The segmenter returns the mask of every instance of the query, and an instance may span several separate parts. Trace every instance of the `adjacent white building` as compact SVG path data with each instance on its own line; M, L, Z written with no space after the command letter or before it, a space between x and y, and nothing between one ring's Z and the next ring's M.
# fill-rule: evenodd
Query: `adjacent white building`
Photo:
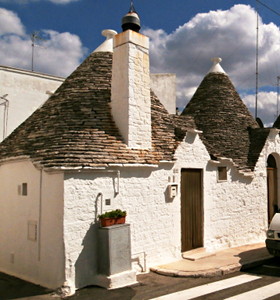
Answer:
M1 141L7 136L48 99L51 94L61 85L65 78L14 68L5 66L0 66L0 84L1 82L0 91L0 139Z
M180 259L182 252L202 247L209 251L264 241L269 219L277 209L279 182L278 170L280 147L279 130L260 128L238 95L229 78L215 58L213 66L203 80L193 98L180 116L169 113L159 100L157 93L150 90L149 57L148 38L133 30L128 29L121 33L111 35L103 46L94 51L65 81L55 93L8 137L0 145L0 209L3 213L0 222L0 270L50 288L68 287L70 291L89 285L99 285L113 288L135 282L135 272L147 271L151 266ZM117 208L126 210L131 236L131 259L134 271L121 273L105 278L98 271L98 213ZM132 10L132 18L137 17Z

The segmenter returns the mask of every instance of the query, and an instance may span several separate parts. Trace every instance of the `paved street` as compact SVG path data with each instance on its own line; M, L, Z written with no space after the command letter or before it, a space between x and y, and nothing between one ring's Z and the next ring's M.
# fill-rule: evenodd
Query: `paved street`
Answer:
M280 295L280 260L272 259L267 261L261 266L240 272L213 278L189 278L169 277L151 273L138 276L139 285L110 291L96 287L91 287L80 290L74 296L67 298L70 300L119 300L127 300L131 299L136 300L146 300L150 299L159 300L180 300L195 299L220 300L224 299L233 300L245 300L252 299L256 300L267 299L274 300L279 299ZM0 300L11 299L19 299L42 300L57 299L54 294L47 290L42 288L8 276L0 274Z

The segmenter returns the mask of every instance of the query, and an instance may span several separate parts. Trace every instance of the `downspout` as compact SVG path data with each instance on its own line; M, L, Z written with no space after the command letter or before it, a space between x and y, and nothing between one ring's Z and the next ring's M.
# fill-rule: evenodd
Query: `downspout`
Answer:
M44 170L40 169L40 181L39 198L39 214L38 227L37 232L38 230L38 261L42 260L41 259L41 234L42 216L42 194L43 190L42 186L43 182L43 171Z
M117 174L117 188L115 194L116 195L118 195L120 191L120 172L118 169Z

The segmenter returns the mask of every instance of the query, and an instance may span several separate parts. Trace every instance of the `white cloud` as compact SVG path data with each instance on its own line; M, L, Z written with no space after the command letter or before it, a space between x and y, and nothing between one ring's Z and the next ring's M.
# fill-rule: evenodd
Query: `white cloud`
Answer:
M258 111L257 112L258 117L261 118L261 119L266 126L272 126L277 117L277 93L275 92L269 91L271 92L260 92L258 93L257 102ZM256 99L255 95L250 94L252 95L246 95L242 97L243 100L253 115L255 115L255 105ZM280 108L279 106L278 109Z
M21 21L17 15L14 12L6 10L7 9L0 8L0 35L9 34L16 34L20 35L24 34L24 27L21 22Z
M169 34L160 29L158 30L147 29L142 32L150 37L150 49L152 72L171 72L177 74L178 88L178 106L183 107L190 99L192 94L210 68L211 64L210 59L218 56L223 58L222 66L229 75L237 89L242 90L254 90L255 85L256 33L256 13L254 9L247 5L235 5L231 9L223 11L221 10L198 14L188 22L179 27L173 32ZM259 87L276 84L275 83L280 71L280 30L274 23L264 24L260 19L259 30ZM272 114L269 118L275 118Z
M79 65L85 53L85 51L78 36L67 32L61 33L50 30L42 30L40 34L45 39L36 41L36 45L34 49L34 70L37 71L62 76L67 76ZM31 68L32 51L31 42L31 37L26 33L23 25L17 15L10 11L1 8L0 13L0 64L10 66L27 69ZM6 28L1 26L3 24L7 24Z

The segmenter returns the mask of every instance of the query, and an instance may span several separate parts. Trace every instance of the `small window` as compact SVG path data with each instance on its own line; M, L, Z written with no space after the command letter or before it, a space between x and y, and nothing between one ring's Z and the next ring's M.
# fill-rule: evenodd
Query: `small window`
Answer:
M218 181L227 181L227 167L218 167Z
M27 196L28 191L27 188L27 183L22 183L22 194L23 196Z

